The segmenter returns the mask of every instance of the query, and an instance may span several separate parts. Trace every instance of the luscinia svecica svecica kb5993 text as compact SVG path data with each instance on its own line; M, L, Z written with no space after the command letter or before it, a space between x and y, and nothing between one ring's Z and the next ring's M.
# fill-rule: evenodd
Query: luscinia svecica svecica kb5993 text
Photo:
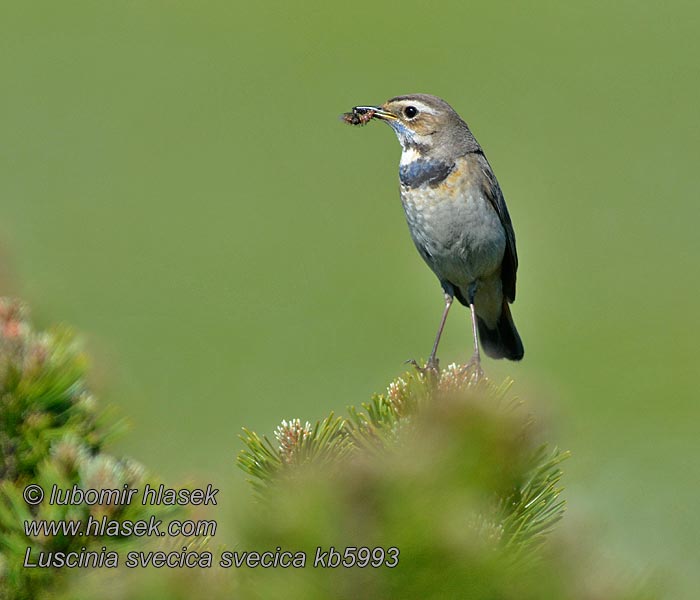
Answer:
M396 97L379 106L359 106L344 115L345 122L361 125L378 118L392 127L402 147L399 171L401 198L411 236L420 254L439 279L444 292L445 306L431 353L426 368L436 370L438 366L436 354L447 316L454 298L470 308L475 350L470 363L480 373L480 346L490 357L520 360L525 351L510 312L509 304L515 300L518 261L513 226L499 185L481 147L466 124L447 102L433 95L415 94Z

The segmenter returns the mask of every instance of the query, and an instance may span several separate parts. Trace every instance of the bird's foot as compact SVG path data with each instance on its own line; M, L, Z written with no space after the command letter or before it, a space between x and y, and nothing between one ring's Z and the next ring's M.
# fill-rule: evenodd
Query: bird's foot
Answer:
M468 374L470 382L476 384L481 380L486 378L483 370L481 366L480 358L479 354L475 353L471 358L468 364L463 367L461 371L462 374Z
M439 377L440 373L439 365L439 361L436 357L432 357L426 362L425 366L421 366L416 360L412 359L406 361L407 364L411 364L420 374L427 377L428 376Z

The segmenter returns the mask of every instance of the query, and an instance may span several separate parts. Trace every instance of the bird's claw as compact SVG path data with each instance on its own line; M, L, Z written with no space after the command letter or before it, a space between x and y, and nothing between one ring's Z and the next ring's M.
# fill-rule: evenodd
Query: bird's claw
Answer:
M421 375L426 376L431 375L439 377L440 372L439 365L439 359L435 358L431 358L426 362L425 366L421 366L415 359L410 359L404 362L407 364L411 364Z
M478 383L480 380L485 379L485 374L482 368L479 355L473 355L468 364L464 366L461 370L461 374L469 374L469 379L474 383Z

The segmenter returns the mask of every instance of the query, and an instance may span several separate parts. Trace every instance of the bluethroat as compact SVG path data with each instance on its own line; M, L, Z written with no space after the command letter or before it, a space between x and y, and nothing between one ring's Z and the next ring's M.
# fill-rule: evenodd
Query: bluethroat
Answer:
M470 364L480 373L480 347L492 358L523 359L524 349L512 318L509 306L515 299L518 261L513 227L500 186L481 147L465 122L446 101L432 95L416 94L395 97L380 106L359 106L344 115L344 121L354 125L362 125L373 119L382 120L394 129L402 148L399 172L401 199L411 236L419 253L438 278L444 292L444 308L426 369L438 369L437 351L439 343L453 299L470 308L474 350Z

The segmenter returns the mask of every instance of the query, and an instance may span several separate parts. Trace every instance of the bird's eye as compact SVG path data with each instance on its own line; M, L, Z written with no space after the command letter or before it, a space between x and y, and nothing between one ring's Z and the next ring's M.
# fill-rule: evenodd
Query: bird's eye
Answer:
M406 118L411 119L415 117L418 113L419 112L417 108L413 106L406 106L403 112Z

